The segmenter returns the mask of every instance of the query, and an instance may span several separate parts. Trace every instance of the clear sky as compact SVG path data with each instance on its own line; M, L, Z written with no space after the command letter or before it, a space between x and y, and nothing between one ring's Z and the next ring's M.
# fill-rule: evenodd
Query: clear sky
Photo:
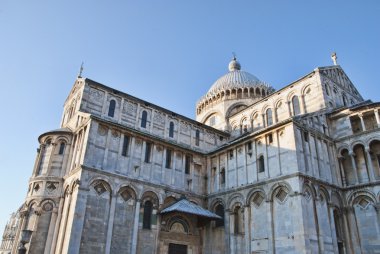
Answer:
M244 71L250 72L278 89L308 73L318 66L333 65L330 56L333 51L337 51L339 63L365 98L380 102L379 81L376 74L380 69L380 1L332 0L309 1L301 0L286 1L230 0L190 0L100 1L96 0L30 1L0 0L0 85L1 89L0 148L0 230L1 234L11 212L17 210L25 198L28 180L31 175L38 145L37 138L41 133L59 127L63 104L73 84L82 61L84 61L84 76L194 119L196 101L206 92L216 79L227 72L227 65L235 51Z

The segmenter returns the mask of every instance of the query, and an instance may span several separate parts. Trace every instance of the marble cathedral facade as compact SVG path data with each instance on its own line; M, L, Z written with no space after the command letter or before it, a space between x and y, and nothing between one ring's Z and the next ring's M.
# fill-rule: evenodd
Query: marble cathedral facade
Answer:
M317 68L294 82L276 91L253 75L243 70L235 58L229 63L229 72L217 80L206 94L196 103L196 121L87 78L77 78L65 102L60 128L41 134L38 139L40 145L25 201L18 212L17 227L13 228L12 244L1 244L0 253L17 253L22 230L31 230L32 234L26 246L27 253L95 253L168 254L288 253L378 253L380 249L380 202L380 135L379 104L364 99L339 65Z

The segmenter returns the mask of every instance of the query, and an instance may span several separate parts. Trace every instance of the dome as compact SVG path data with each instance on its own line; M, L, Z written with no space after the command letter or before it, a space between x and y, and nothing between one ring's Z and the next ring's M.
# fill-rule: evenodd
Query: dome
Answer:
M211 87L207 93L205 97L211 97L222 91L231 89L263 87L270 88L266 83L261 81L255 76L247 72L241 70L241 66L234 56L234 58L229 64L228 69L229 67L229 72L223 76L218 79Z

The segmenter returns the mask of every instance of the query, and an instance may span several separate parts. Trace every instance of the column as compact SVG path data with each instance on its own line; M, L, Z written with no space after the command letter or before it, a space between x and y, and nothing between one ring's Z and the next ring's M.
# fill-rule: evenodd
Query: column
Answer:
M57 217L58 212L58 208L56 207L52 210L51 218L48 231L47 239L46 241L44 253L47 254L51 253L51 248L52 244L53 236L55 229Z
M228 228L228 235L226 231L226 235L228 236L228 242L227 240L228 246L226 246L226 252L229 254L233 254L234 252L233 236L234 234L233 229L233 225L231 225L231 216L233 216L233 212L231 210L227 209L225 215L227 225L226 223L225 227ZM233 220L232 221L233 223Z
M54 253L55 251L56 246L57 242L58 233L60 228L60 224L62 216L63 206L64 208L64 201L65 199L64 194L60 199L59 205L58 208L58 215L56 220L56 224L54 229L52 241L51 249L50 253Z
M130 139L131 144L130 145L130 152L128 162L128 166L125 173L131 174L131 173L133 174L132 168L132 164L134 153L135 141L135 137L131 136Z
M369 180L370 181L372 182L376 180L375 178L374 171L371 158L370 151L370 147L365 147L366 160L367 164L367 168L368 172Z
M172 169L171 176L171 185L175 185L175 181L176 167L176 152L173 148L172 152L171 165L172 163L171 167Z
M271 253L275 253L275 247L274 240L275 242L274 235L274 231L273 212L273 201L271 200L267 200L264 202L267 202L267 210L268 228L268 252Z
M113 226L115 211L115 207L117 195L115 194L113 195L111 195L111 200L109 217L108 222L107 235L106 242L105 253L108 254L110 253L112 236Z
M55 252L56 253L58 254L62 252L62 249L65 238L65 233L67 224L68 214L70 210L71 199L72 197L72 192L70 191L66 193L66 196L64 204L63 215L62 221L59 232L59 239L57 239L57 246Z
M363 118L363 114L358 114L359 117L361 122L362 131L366 131L365 124Z
M307 112L305 99L305 95L301 95L301 97L300 95L301 99L300 101L302 105L300 105L302 110L304 111L300 113L302 114L306 114Z
M335 206L331 203L329 203L327 204L328 208L328 212L329 220L331 235L332 240L333 244L334 253L339 253L338 251L337 238L335 224L334 216L334 212L333 211Z
M339 156L338 159L340 172L341 174L342 184L344 187L347 186L346 177L345 178L344 168L342 160L345 158L341 156Z
M354 155L355 154L351 151L350 150L349 155L351 160L352 166L354 173L355 179L355 183L358 184L359 182L358 178L358 174L355 160Z
M103 162L101 166L102 169L107 169L107 162L108 156L109 144L111 137L111 131L112 130L108 129L107 132L106 142L104 155L103 160ZM79 146L79 143L78 144Z
M346 214L346 218L349 229L350 235L351 235L352 247L352 252L355 253L362 253L360 241L357 229L356 221L355 212L353 207L345 207L344 210Z
M122 115L124 104L124 97L122 97L119 109L119 113L118 122L120 124L122 119Z
M377 124L378 127L380 127L380 119L378 109L375 109L374 111Z
M251 248L251 244L250 229L251 223L250 218L251 220L250 211L250 205L246 205L244 208L244 229L245 233L244 238L245 236L245 241L246 253L251 253L250 246Z
M266 127L267 126L265 114L262 114L262 127Z
M140 204L140 199L136 200L135 212L134 219L133 230L132 235L132 239L131 254L136 254L137 244L138 228L139 222Z
M24 230L28 219L27 218L27 217L29 213L27 210L24 210L20 212L21 221L18 228L14 239L14 243L12 248L12 252L10 253L17 253L17 249L19 246L19 242L21 231Z
M286 101L287 106L288 110L289 117L292 117L291 106L291 102L290 101Z

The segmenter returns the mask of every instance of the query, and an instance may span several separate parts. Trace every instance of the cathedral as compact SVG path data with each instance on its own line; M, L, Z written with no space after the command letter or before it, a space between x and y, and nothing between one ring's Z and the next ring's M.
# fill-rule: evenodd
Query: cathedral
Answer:
M0 249L0 254L17 253L42 254L93 254L97 253L156 254L250 254L275 253L279 254L324 253L350 254L363 253L380 253L380 104L364 99L336 61L337 57L333 54L333 65L317 68L277 90L243 69L235 57L229 63L227 73L215 81L207 92L195 105L195 120L79 75L65 101L60 126L38 136L39 145L25 200L6 226Z

